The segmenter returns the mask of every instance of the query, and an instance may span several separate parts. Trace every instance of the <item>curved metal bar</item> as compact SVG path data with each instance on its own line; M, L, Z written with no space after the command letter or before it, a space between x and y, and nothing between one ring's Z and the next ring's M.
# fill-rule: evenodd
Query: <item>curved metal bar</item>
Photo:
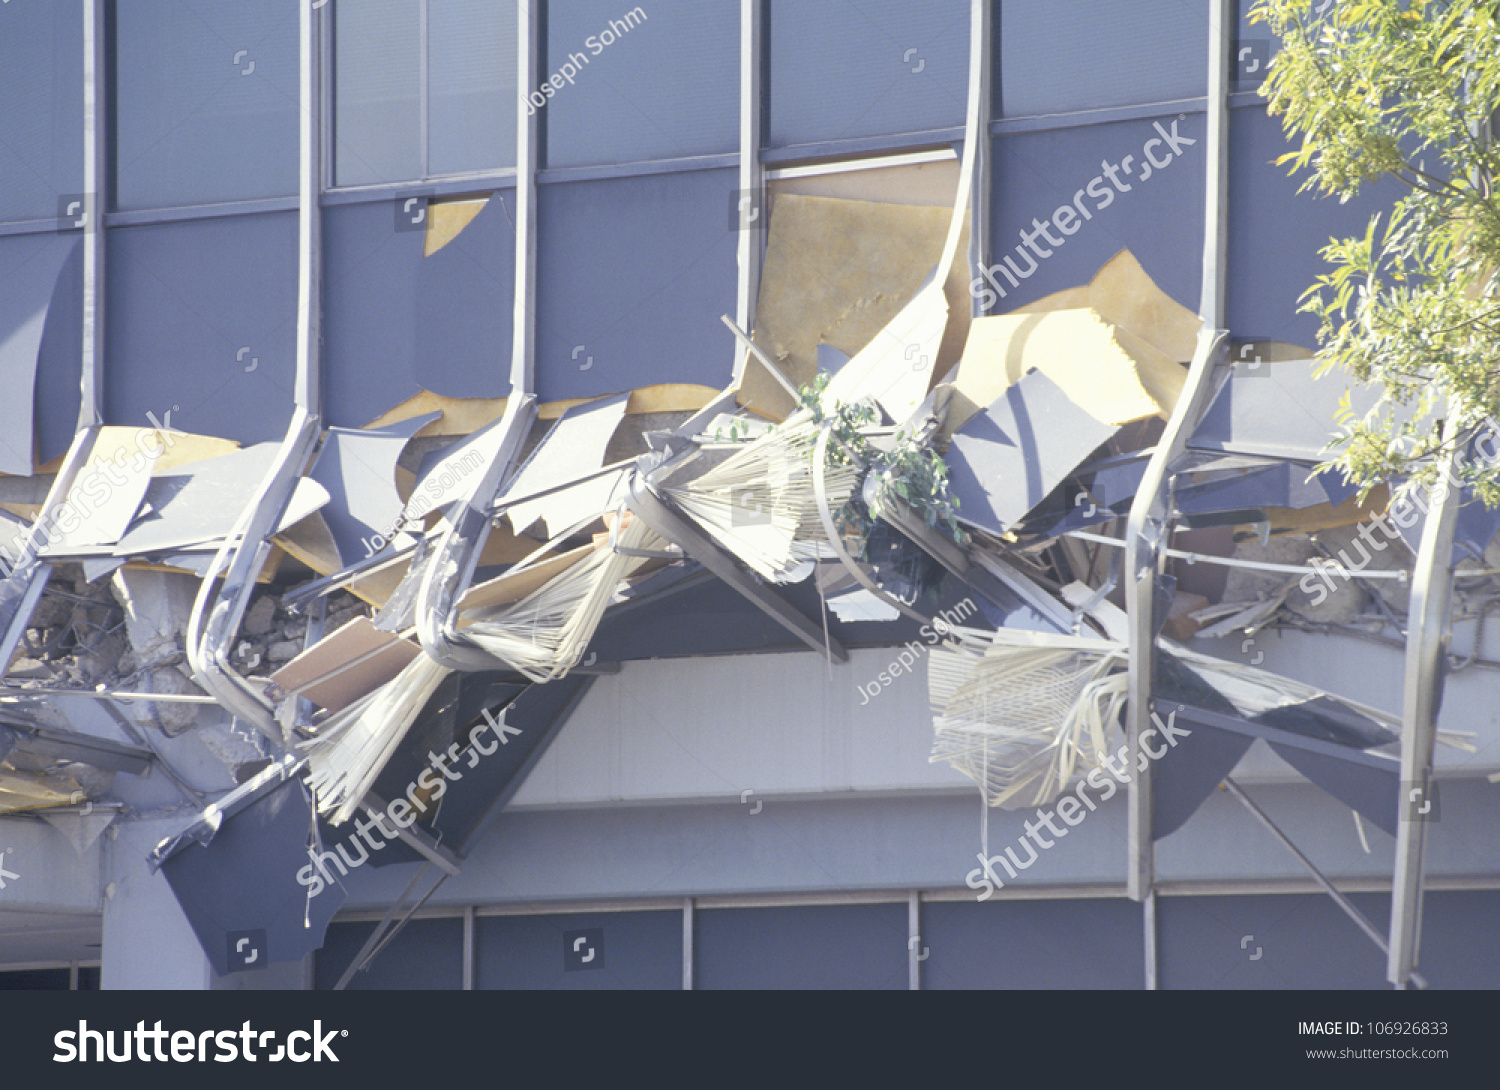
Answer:
M300 6L300 186L297 356L292 419L272 467L203 578L187 629L187 654L196 682L236 716L242 717L278 743L284 742L267 698L232 668L228 655L269 548L267 540L274 530L300 477L308 465L320 435L321 391L320 349L321 280L321 36L324 14L316 5Z
M494 497L526 439L536 415L535 395L512 393L500 425L501 441L487 468L461 502L454 505L448 518L449 522L434 553L429 557L418 591L416 603L416 627L420 645L431 658L450 669L462 671L508 669L509 665L459 638L456 628L456 603L470 584L488 529Z

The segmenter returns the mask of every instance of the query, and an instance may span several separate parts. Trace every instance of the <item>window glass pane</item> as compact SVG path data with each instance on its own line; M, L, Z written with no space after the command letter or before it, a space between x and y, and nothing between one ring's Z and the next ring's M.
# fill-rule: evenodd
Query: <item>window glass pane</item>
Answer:
M364 971L355 974L348 986L348 990L459 990L463 982L463 920L455 918L413 919L389 943ZM332 990L377 926L369 922L335 922L329 926L324 945L315 955L314 990Z
M360 0L338 4L336 14L334 100L335 120L335 183L344 187L421 179L420 8L418 0Z
M558 74L553 96L544 98L549 166L593 165L735 152L738 146L739 4L736 0L659 0L632 9L616 0L570 0L549 9L547 61L537 83ZM542 95L536 86L527 91Z
M0 222L56 217L59 198L83 187L82 143L83 137L81 6L74 4L11 4L0 6Z
M968 0L933 0L917 5L905 0L772 0L770 6L771 94L770 145L780 146L927 131L963 126L966 116L970 11Z
M121 0L116 6L116 205L122 209L156 208L293 195L297 192L299 35L296 0L266 0L252 4L221 0Z
M438 175L498 169L515 165L517 101L517 16L513 0L428 0L429 174Z
M1123 105L1159 102L1205 95L1207 79L1207 6L1178 0L1113 0L1108 5L1092 0L1007 0L999 5L1000 40L998 81L1002 116L1017 117Z

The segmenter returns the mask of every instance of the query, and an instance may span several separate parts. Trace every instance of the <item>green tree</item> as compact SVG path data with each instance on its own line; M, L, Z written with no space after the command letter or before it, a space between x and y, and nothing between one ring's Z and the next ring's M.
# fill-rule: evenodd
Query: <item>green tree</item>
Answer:
M1500 211L1493 192L1500 159L1489 133L1500 90L1500 33L1497 0L1332 0L1259 0L1250 18L1268 25L1284 42L1261 91L1298 147L1278 160L1311 173L1302 186L1346 199L1380 178L1395 178L1405 190L1388 214L1374 216L1363 236L1332 241L1321 253L1333 268L1304 294L1302 308L1320 318L1320 375L1338 368L1359 380L1384 385L1384 394L1367 414L1342 413L1343 437L1335 464L1363 488L1405 476L1420 484L1433 484L1446 443L1466 444L1490 417L1500 418L1500 279ZM1459 474L1489 506L1500 506L1500 466L1470 457ZM1451 414L1447 440L1438 422Z

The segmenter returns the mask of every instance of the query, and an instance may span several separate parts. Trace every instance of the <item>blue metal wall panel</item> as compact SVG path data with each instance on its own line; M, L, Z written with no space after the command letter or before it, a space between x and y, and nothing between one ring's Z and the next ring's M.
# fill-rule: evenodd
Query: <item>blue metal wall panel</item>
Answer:
M682 986L682 913L678 911L575 913L562 915L483 917L475 922L475 987L480 990L677 990ZM572 949L581 937L585 941L577 951Z
M695 914L695 988L705 990L728 989L848 989L899 990L907 987L907 906L903 903L762 908L704 909Z
M110 425L149 426L148 412L165 422L164 412L171 411L173 428L250 443L281 438L292 411L297 307L296 214L276 213L118 229L111 232L108 283L110 306L106 337L105 418Z
M938 902L922 905L922 945L930 952L922 967L924 989L1140 989L1144 984L1142 908L1126 899L1044 901Z
M739 37L740 5L737 0L661 0L633 9L617 0L571 0L549 7L547 25L547 57L539 82L561 71L562 88L542 101L546 119L547 164L554 167L604 164L735 152L738 148ZM542 94L534 85L527 93Z
M515 196L513 190L497 193L461 233L436 253L421 259L417 277L415 381L425 389L452 397L496 397L508 394L512 346L515 256Z
M82 237L75 237L70 252L56 279L38 356L34 392L34 427L37 465L44 464L67 452L77 428L81 401L83 249Z
M544 185L539 198L539 273L536 361L538 391L542 401L619 392L654 383L696 383L721 388L730 380L735 347L719 316L734 313L737 285L735 238L730 215L738 176L723 170Z
M22 3L0 5L0 222L56 217L59 198L83 187L83 86L82 5Z
M827 0L812 5L805 0L769 0L770 102L769 145L774 147L962 127L966 118L970 9L967 0L935 0L920 5L903 0Z
M367 971L356 973L347 990L457 990L462 987L463 921L456 918L412 920L376 957ZM332 990L375 928L375 923L335 923L329 926L324 947L315 954L314 990Z
M1283 134L1280 118L1269 117L1261 107L1231 110L1227 320L1235 340L1277 340L1316 349L1317 320L1310 315L1297 313L1299 296L1330 268L1317 253L1331 238L1363 234L1373 213L1388 209L1399 194L1394 182L1381 182L1371 186L1357 198L1341 205L1337 198L1297 192L1307 174L1288 175L1286 166L1276 166L1273 161L1293 148Z
M1168 101L1206 94L1208 49L1208 5L1177 0L1116 0L1106 5L1093 0L1005 0L997 5L1000 28L998 85L1001 117L1031 116L1105 107Z
M156 208L294 195L297 191L299 42L297 0L266 0L251 5L228 0L157 0L151 3L124 3L116 5L116 206L121 209Z
M326 207L323 219L324 263L324 390L326 423L336 426L361 427L420 391L415 379L417 278L422 260L424 230L397 230L406 223L399 215L401 199Z
M1006 294L991 309L1000 314L1059 290L1087 284L1102 265L1123 248L1129 248L1158 286L1176 301L1196 311L1200 294L1206 128L1203 114L1171 115L1165 117L1006 135L993 140L992 260L998 264L1009 256L1016 264L1018 287L998 272L996 278ZM1061 245L1053 246L1036 230L1037 222L1054 224L1047 229ZM1036 248L1025 247L1020 236L1024 230L1035 238ZM1058 220L1053 219L1065 205L1073 210ZM1070 236L1057 228L1057 221L1074 230ZM1163 134L1177 136L1176 151ZM1113 168L1116 182L1112 184L1105 167Z

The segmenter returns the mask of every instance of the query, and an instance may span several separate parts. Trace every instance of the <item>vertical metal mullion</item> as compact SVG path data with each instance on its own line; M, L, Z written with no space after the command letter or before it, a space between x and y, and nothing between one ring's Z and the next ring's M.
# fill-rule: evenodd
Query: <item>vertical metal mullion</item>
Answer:
M1158 953L1157 894L1154 889L1143 900L1143 920L1144 984L1145 990L1158 990Z
M337 29L336 14L331 14L323 24L324 30L318 46L321 88L319 99L318 116L320 139L320 167L321 187L325 193L335 185L335 123L334 90L335 69L334 52ZM332 32L328 32L329 20L332 24Z
M969 262L971 278L982 276L990 262L990 205L992 194L992 164L990 127L993 113L993 50L994 4L989 0L981 0L974 10L971 25L970 64L979 68L978 125L978 143L971 161ZM979 317L987 313L980 297L971 292L972 316Z
M429 111L430 107L429 84L429 55L428 0L418 0L419 8L419 133L421 178L424 182L430 177L429 160Z
M323 120L323 44L324 10L305 4L302 9L299 84L299 200L298 245L299 275L295 400L312 417L321 416L322 402L321 350L322 272L321 206L324 166L322 150Z
M511 369L511 396L534 392L535 308L537 263L537 221L536 178L539 148L539 128L542 110L529 110L525 95L517 95L516 257L513 349ZM517 0L518 22L518 86L523 89L537 85L540 66L540 0Z
M740 69L740 90L739 205L737 257L738 266L737 323L741 330L753 333L753 317L760 284L768 215L768 196L765 190L765 173L761 161L766 86L763 77L765 54L765 0L741 0ZM748 354L736 344L734 374L737 380L743 373ZM746 199L751 218L745 220Z
M83 76L84 146L83 211L85 215L82 302L83 315L79 430L101 423L104 370L104 324L106 311L104 211L109 207L110 195L108 157L108 96L105 0L85 0L83 14L84 64Z
M908 990L921 990L922 985L921 964L923 959L920 892L912 890L908 898Z
M683 902L682 959L682 990L694 991L695 983L694 949L695 939L695 903L693 898L687 896Z
M1200 295L1200 313L1203 323L1190 372L1132 503L1126 530L1125 583L1130 632L1126 726L1128 767L1134 771L1127 791L1127 890L1131 900L1144 901L1152 892L1155 874L1151 762L1142 747L1142 739L1152 727L1155 645L1154 615L1158 568L1170 529L1163 495L1170 465L1177 458L1212 393L1211 378L1222 355L1227 183L1228 69L1233 12L1229 0L1210 0L1204 238L1202 257L1204 278Z
M465 906L463 917L463 945L462 990L471 991L475 989L475 937L476 919L475 906Z

